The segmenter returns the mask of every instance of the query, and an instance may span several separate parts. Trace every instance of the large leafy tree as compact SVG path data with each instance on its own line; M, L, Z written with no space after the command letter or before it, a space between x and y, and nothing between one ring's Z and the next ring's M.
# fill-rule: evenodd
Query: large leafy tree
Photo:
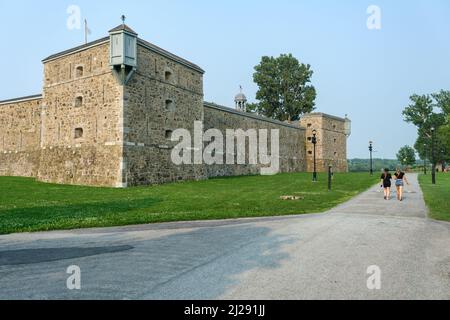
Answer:
M418 138L414 147L418 152L421 159L428 159L435 162L448 162L450 159L450 145L447 133L449 123L450 91L441 91L441 92L429 95L412 95L410 98L411 102L409 106L403 111L403 115L406 122L414 124L418 129ZM435 149L434 160L432 156L432 128L436 129L435 140Z
M397 158L400 163L404 166L411 166L415 164L416 162L415 151L412 147L408 146L405 146L401 148L397 154Z
M283 54L277 58L266 56L262 57L260 64L255 67L254 82L260 87L255 98L260 102L247 105L247 111L255 111L260 114L275 119L282 121L294 121L299 119L302 114L311 112L314 110L316 94L315 88L310 84L313 73L310 66L301 63L291 54L287 55Z

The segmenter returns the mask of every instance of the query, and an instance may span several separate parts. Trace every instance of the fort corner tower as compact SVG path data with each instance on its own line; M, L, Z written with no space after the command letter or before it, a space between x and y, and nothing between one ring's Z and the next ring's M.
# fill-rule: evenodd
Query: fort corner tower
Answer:
M110 36L52 56L43 60L45 79L42 101L41 132L41 156L36 174L40 181L74 184L125 187L129 185L151 184L177 180L205 178L202 167L193 166L189 168L172 165L170 155L173 145L169 138L175 128L185 128L193 131L194 121L203 121L203 92L202 79L204 71L197 66L139 38L137 33L124 23L109 31Z
M108 186L120 186L121 180L121 161L123 153L123 86L117 80L110 66L110 37L105 38L53 55L43 60L44 68L44 81L41 118L41 154L36 175L40 181L73 184Z

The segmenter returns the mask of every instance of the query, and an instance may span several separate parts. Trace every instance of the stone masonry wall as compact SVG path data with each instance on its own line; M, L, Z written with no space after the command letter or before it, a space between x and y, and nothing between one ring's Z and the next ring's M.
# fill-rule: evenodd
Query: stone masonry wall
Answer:
M203 121L203 84L202 73L175 62L141 46L138 46L138 67L137 71L125 88L124 116L125 132L124 160L125 164L125 179L128 185L141 185L170 182L180 180L193 180L205 178L203 165L186 165L178 166L172 163L171 158L172 149L177 144L170 140L172 131L181 128L189 130L193 136L194 121Z
M74 184L84 184L100 186L115 186L120 185L122 179L120 165L122 158L123 133L122 114L121 110L123 90L114 77L109 66L109 41L102 44L49 61L44 62L44 86L42 124L42 152L38 177L41 181Z
M39 167L39 152L40 140L41 122L40 117L42 102L40 97L35 99L19 102L14 102L0 105L0 175L5 176L16 176L33 177L37 175L37 171Z
M120 161L122 153L122 146L107 146L97 145L84 145L77 147L66 146L48 147L43 148L40 153L40 164L38 178L40 181L52 183L80 185L98 186L117 187L118 175L120 171Z
M297 172L305 170L305 150L304 146L305 136L305 130L288 125L280 124L269 121L248 116L247 114L223 107L210 105L206 104L204 110L205 114L204 119L204 130L213 129L219 129L225 137L226 129L241 129L245 131L249 129L269 129L268 148L268 153L271 154L270 135L270 129L279 129L279 137L280 172ZM208 177L249 175L256 174L260 174L261 167L266 167L260 164L256 165L248 164L248 155L247 160L245 165L236 164L232 165L227 164L219 165L207 165L205 166ZM246 152L248 153L248 142L246 142ZM224 140L224 147L226 148L225 138ZM224 164L225 162L225 154L224 156Z
M307 153L306 155L307 163L306 171L313 172L313 145L310 139L313 136L312 131L317 129L316 162L318 172L326 172L331 164L334 172L347 172L348 168L347 163L347 157L346 150L347 138L345 134L345 124L344 119L340 119L336 117L330 116L323 114L310 114L304 116L300 121L301 126L306 127L306 138L305 142Z

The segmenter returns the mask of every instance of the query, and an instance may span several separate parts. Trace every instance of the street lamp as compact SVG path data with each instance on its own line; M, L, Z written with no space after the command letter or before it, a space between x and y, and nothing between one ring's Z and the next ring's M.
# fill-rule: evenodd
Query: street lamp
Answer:
M424 174L427 175L427 146L424 142L424 150L425 154L424 159Z
M372 158L373 150L373 142L371 141L369 141L369 145L370 157L370 174L373 175L373 156Z
M436 171L435 152L435 129L433 126L431 129L432 137L431 135L432 141L432 153L431 157L432 165L432 184L435 185L436 183Z
M314 129L312 132L313 135L311 140L313 144L313 164L314 168L313 173L313 182L317 182L317 175L316 158L316 153L317 135L317 131Z

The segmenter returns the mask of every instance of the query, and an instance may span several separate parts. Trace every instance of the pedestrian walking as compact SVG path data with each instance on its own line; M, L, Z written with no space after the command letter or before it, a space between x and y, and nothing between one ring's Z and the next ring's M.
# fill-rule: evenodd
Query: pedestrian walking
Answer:
M401 171L400 168L397 168L395 175L394 173L395 179L395 184L397 191L397 200L402 201L403 201L403 196L404 186L405 182L408 186L409 185L409 181L407 180L405 172Z
M390 200L391 189L392 183L391 185L392 176L389 171L390 170L386 168L381 176L381 187L384 188L384 199L386 200Z

